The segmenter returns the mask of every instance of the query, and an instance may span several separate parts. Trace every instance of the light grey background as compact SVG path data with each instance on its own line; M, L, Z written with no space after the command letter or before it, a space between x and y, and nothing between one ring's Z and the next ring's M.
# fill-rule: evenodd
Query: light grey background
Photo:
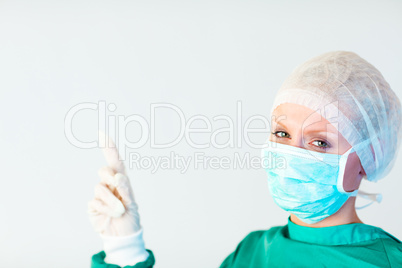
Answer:
M93 196L93 188L98 181L97 170L106 164L99 149L79 149L71 145L64 136L64 118L68 110L78 103L104 100L117 106L116 115L139 114L149 119L150 103L168 102L180 107L188 118L199 113L211 117L221 114L236 116L236 101L242 101L244 118L257 114L267 116L276 91L295 66L314 56L333 50L353 50L379 69L400 98L402 98L402 15L402 1L283 1L126 1L15 1L0 1L0 127L2 182L0 189L0 237L1 267L89 267L91 255L102 249L101 241L90 225L87 214L87 203ZM156 256L156 267L217 267L223 260L250 231L286 224L287 214L275 205L268 192L265 172L261 170L190 170L183 174L176 170L159 171L153 175L149 170L128 170L140 210L146 245ZM401 196L401 152L394 168L387 178L373 185L363 185L363 189L383 193L382 205L375 204L358 214L365 223L380 227L401 239L402 235ZM92 140L96 137L97 121L96 112L86 112L74 121L74 133L82 139ZM197 151L184 142L165 150L150 149L149 143L136 151L144 155L168 155L170 151L187 156ZM199 150L209 155L231 156L236 152L259 155L259 151L243 146L239 148ZM174 136L176 127L166 114L157 124L159 137L164 140ZM254 139L262 141L266 135L259 134Z

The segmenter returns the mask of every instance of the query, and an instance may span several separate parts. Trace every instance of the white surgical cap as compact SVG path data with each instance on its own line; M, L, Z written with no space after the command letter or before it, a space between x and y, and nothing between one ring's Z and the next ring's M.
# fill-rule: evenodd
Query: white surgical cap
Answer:
M317 56L296 67L280 88L276 96L271 110L271 114L277 106L283 103L292 103L302 105L320 113L326 119L331 122L355 150L367 175L367 180L376 181L386 176L393 167L401 141L401 126L402 122L400 101L382 75L375 67L353 52L343 51L334 51Z

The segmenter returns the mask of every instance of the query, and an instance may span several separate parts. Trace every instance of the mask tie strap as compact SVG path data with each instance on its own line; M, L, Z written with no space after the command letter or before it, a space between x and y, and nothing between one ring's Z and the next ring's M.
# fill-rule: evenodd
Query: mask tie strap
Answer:
M382 200L382 194L378 193L378 194L367 193L359 189L357 195L364 198L364 199L371 200L371 202L367 204L356 208L358 210L365 208L369 206L375 202L380 203Z

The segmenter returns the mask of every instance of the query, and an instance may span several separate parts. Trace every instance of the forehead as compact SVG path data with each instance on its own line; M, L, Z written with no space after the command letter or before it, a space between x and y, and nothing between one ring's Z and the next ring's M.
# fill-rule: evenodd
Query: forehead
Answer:
M274 125L279 124L286 127L293 128L297 127L298 128L302 127L306 131L312 130L321 131L325 131L329 132L338 133L337 128L333 125L317 111L315 111L307 107L298 104L288 103L284 103L276 107L272 114L272 124Z

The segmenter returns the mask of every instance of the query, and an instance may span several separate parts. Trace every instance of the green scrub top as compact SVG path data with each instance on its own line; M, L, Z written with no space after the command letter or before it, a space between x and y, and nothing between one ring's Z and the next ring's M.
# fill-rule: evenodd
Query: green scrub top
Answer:
M402 242L380 228L362 223L357 223L327 227L315 228L302 226L292 223L289 216L287 225L274 227L267 230L251 232L242 240L234 251L221 264L220 268L245 268L253 267L257 268L268 267L344 267L402 267ZM94 255L92 259L92 268L119 268L115 265L105 264L103 260L105 256L103 251ZM155 261L152 251L148 250L151 254L146 261L132 266L124 266L128 268L152 268Z

